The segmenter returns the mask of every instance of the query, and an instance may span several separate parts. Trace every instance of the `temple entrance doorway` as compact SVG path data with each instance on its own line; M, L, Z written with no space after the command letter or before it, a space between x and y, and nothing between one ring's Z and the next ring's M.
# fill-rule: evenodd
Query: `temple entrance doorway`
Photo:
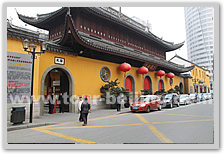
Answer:
M69 112L69 93L70 95L69 88L69 80L67 75L63 69L58 68L54 68L48 72L44 81L44 95L46 100L49 94L50 95L53 91L56 99L56 100L54 103L55 109L54 107L53 113L58 113L59 111L59 104L57 100L59 96L60 93L62 93L62 95L67 95L67 100L64 100L64 112ZM49 104L45 102L44 107L44 114L48 113L49 111Z

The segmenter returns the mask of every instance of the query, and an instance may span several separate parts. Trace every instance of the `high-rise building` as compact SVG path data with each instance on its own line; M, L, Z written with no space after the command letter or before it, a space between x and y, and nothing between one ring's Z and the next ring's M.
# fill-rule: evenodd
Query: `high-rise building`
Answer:
M185 24L187 43L188 60L189 60L198 65L207 69L210 80L210 84L211 90L213 87L213 66L214 52L213 48L214 42L213 43L214 37L214 8L210 7L186 7L184 8L185 18Z

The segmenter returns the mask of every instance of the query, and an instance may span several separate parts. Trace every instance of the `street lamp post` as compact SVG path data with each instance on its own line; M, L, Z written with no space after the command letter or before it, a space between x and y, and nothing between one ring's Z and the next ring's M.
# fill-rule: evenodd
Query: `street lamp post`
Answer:
M43 42L41 45L41 52L35 52L36 46L33 44L29 45L30 41L29 43L28 39L26 39L22 41L23 46L24 50L25 51L31 54L32 54L32 70L31 85L31 92L30 96L31 94L30 99L31 100L30 107L30 121L28 122L32 123L33 107L33 81L34 73L34 69L35 55L38 54L45 53L46 49L47 49L47 45L46 42ZM26 50L29 48L30 51Z

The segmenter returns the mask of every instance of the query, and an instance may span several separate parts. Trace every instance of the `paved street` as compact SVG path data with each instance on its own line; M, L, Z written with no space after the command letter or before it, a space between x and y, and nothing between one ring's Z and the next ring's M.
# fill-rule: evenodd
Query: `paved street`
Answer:
M160 111L155 110L148 113L139 113L125 112L108 116L96 117L91 117L91 113L89 116L88 125L83 127L81 122L75 121L46 126L11 131L7 132L7 139L8 143L68 143L72 144L76 143L80 144L87 143L114 143L118 144L133 143L184 143L188 144L193 143L202 143L213 144L213 100L190 104L185 106L175 107L171 109L165 108Z

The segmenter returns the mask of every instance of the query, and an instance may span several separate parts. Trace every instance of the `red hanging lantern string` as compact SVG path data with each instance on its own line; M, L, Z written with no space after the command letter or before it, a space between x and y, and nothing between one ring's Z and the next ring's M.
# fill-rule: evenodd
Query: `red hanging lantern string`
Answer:
M155 73L157 74L155 75L160 76L160 78L160 80L162 75L163 77L165 74L166 73L162 70L160 70Z
M144 74L147 74L148 72L148 68L147 68L143 66L144 67L139 68L138 71L139 74L142 74L142 78L144 78Z
M126 76L126 72L130 70L131 69L131 65L125 62L125 63L120 64L119 69L119 70L124 72L124 78Z
M166 74L167 78L170 78L170 83L172 89L172 85L173 83L172 78L175 76L174 73L170 73L172 72L168 73L167 76Z
M171 72L166 75L168 78L173 78L175 76L173 72L172 74Z

